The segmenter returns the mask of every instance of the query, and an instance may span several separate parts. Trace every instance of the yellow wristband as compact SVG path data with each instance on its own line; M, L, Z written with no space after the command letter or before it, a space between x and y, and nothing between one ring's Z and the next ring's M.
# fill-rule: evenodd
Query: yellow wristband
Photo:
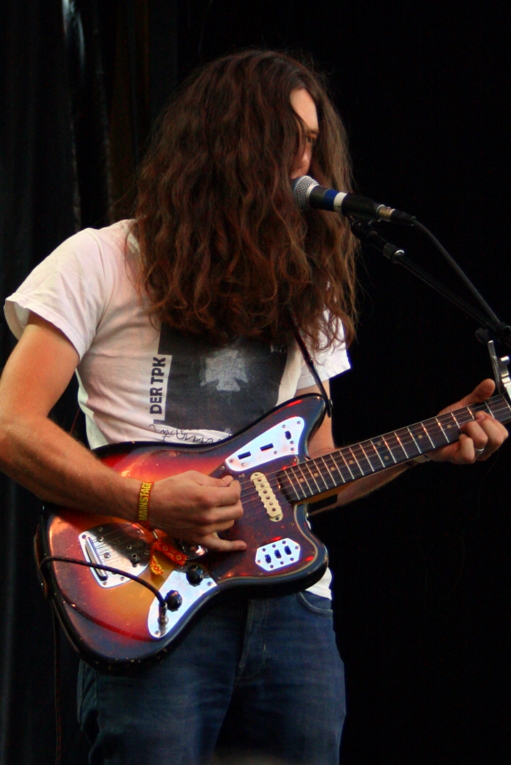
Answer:
M149 502L150 494L153 486L153 482L142 482L140 488L138 506L138 512L137 517L139 524L148 528L149 528L148 518Z

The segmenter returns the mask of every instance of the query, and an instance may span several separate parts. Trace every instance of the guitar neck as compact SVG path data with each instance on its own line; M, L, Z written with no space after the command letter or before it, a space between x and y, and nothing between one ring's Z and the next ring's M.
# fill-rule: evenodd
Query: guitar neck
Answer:
M484 411L503 424L511 420L511 406L503 395L497 395L482 404L461 408L368 440L339 449L321 457L306 461L282 471L279 476L282 487L292 502L306 501L315 497L326 496L347 483L405 462L441 447L459 440L461 428L466 423L474 420L477 412Z

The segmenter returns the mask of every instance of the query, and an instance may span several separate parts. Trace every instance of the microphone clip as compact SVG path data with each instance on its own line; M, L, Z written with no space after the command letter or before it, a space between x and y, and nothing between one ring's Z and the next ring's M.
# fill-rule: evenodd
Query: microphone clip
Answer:
M393 263L399 262L405 255L405 251L391 243L377 233L373 226L374 221L364 221L350 217L349 220L351 229L354 235L361 241L374 247Z

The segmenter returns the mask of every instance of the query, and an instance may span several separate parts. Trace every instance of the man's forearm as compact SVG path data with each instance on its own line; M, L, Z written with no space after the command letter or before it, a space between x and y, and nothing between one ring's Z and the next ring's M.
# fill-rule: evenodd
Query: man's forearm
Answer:
M41 416L16 418L10 413L9 418L0 416L0 469L44 501L76 509L99 513L108 508L108 513L131 520L135 519L139 482L124 478L103 464L85 447L47 418Z

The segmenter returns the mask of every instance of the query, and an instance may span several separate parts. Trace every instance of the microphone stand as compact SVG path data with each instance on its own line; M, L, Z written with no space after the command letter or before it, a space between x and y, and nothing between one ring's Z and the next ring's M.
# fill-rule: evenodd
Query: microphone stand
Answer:
M495 340L511 350L511 327L500 320L459 266L428 229L417 221L413 224L430 238L476 299L483 311L479 310L468 303L407 257L404 251L382 237L374 228L376 221L363 221L351 217L350 222L351 230L357 238L373 247L384 255L392 264L402 266L408 271L477 322L480 326L475 335L478 341L487 345L499 393L505 393L511 400L511 381L507 368L509 357L498 358L495 349Z

